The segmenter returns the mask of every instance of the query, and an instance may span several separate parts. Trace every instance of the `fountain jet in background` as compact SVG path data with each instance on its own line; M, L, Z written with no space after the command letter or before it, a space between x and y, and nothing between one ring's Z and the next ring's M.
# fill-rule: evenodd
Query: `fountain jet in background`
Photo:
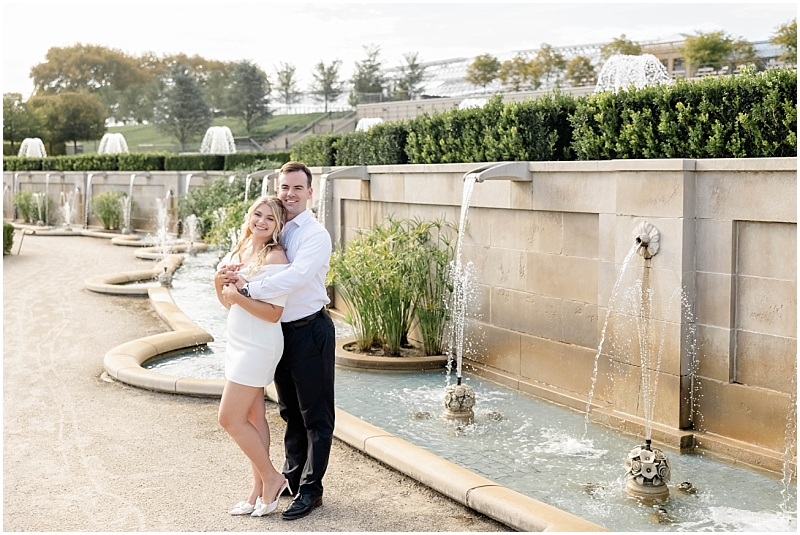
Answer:
M671 83L671 79L666 69L660 61L652 54L645 54L636 56L630 55L621 55L617 54L609 58L602 68L598 76L598 81L594 93L609 91L617 92L621 89L627 89L632 85L638 89L651 85L666 84Z
M226 126L212 126L207 130L200 147L200 152L206 154L231 154L236 152L235 143L230 128Z
M129 152L127 144L123 134L119 133L105 133L101 139L97 153L100 154L114 154L127 153Z
M22 142L18 153L18 157L43 158L47 156L43 142L40 138L25 138Z

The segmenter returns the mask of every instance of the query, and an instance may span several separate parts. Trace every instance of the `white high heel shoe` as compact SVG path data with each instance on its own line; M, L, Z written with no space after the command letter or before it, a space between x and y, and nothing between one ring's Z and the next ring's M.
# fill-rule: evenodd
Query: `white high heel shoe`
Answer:
M258 497L251 516L256 517L264 516L273 512L277 509L280 497L284 490L288 488L289 486L288 480L284 480L284 483L278 491L275 499L273 502L266 504L262 502L260 497Z
M255 506L245 501L241 501L235 505L233 509L228 513L231 515L244 515L251 514L255 510ZM260 496L257 500L257 503L260 499Z

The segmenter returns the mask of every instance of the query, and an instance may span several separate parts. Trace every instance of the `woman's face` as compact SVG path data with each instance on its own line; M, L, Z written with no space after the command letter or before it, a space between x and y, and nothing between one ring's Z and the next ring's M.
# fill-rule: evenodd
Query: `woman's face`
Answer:
M272 209L267 203L263 203L258 206L251 216L249 223L250 229L254 236L259 238L266 239L272 237L277 225Z

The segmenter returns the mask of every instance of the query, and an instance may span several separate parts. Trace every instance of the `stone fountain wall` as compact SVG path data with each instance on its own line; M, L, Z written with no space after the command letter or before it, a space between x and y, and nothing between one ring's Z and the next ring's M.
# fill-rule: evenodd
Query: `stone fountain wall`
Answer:
M658 382L654 438L675 448L699 447L773 469L779 469L789 406L794 403L797 326L796 158L771 159L667 160L629 160L594 162L531 162L532 182L489 181L475 185L463 258L476 264L479 289L472 329L475 351L468 355L478 375L579 410L585 410L597 348L614 283L632 243L632 230L645 219L660 230L660 249L647 268L648 283L654 290L653 333L667 332ZM368 166L370 180L332 180L328 227L335 243L342 244L389 215L458 221L464 174L479 164ZM598 379L594 392L593 418L640 435L643 412L637 354L600 357ZM157 172L135 178L133 226L143 232L155 231L156 200L172 190L172 232L176 231L177 198L185 191L188 172ZM667 309L667 298L676 287L684 287L694 307L697 345L696 406L692 410L690 325L678 306ZM78 221L83 222L83 202L87 173L51 173L49 195L56 204L61 191L81 190ZM128 192L131 172L110 172L92 177L93 195L111 189ZM45 172L20 173L19 190L44 191ZM608 327L604 348L636 336L632 332L619 332L613 320ZM646 260L634 255L630 268L643 277ZM190 186L196 187L217 175L195 173ZM319 194L319 178L328 168L314 168L315 201ZM4 198L4 218L10 218L14 207ZM11 190L14 173L4 171L3 181ZM346 308L337 297L336 307Z
M164 199L168 190L173 192L170 201L170 213L171 219L170 232L177 232L177 197L186 191L187 175L192 172L158 171L148 172L149 177L142 173L134 180L133 195L134 208L132 215L132 225L139 232L155 232L157 228L156 213L156 198ZM80 193L76 220L76 224L82 226L84 221L84 202L88 172L66 172L52 171L50 175L48 194L53 204L53 214L58 217L60 194L79 189ZM120 191L128 193L132 171L117 171L93 174L90 194L95 195L108 191ZM44 192L46 184L46 172L19 172L18 183L19 191ZM198 187L224 173L220 171L214 172L195 171L191 179L190 188ZM13 216L13 206L10 193L3 200L3 217L10 220ZM3 185L13 189L14 172L3 172ZM90 209L90 226L101 225L100 221L92 214Z
M584 411L597 349L615 280L633 241L632 232L639 222L649 220L661 233L661 250L649 263L647 279L654 292L652 333L666 333L658 382L654 437L686 450L696 446L773 469L779 469L796 362L796 158L745 160L629 160L594 162L531 162L532 182L490 181L475 185L463 257L476 265L479 292L472 329L476 341L471 358L478 374L506 385ZM370 180L333 180L329 230L339 245L388 216L458 220L464 175L478 164L441 165L369 166ZM637 433L643 414L638 355L600 357L598 379L594 394L594 418ZM694 306L698 364L694 413L691 401L691 326L678 304L667 308L668 298L676 287L683 287ZM636 333L616 331L614 320L608 326L604 347L621 346ZM629 268L642 278L646 260L635 255ZM316 168L315 181L328 168Z

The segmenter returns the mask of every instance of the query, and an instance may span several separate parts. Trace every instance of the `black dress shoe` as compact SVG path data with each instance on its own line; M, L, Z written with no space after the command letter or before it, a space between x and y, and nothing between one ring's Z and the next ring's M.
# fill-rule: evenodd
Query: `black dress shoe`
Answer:
M282 514L282 518L286 520L292 520L304 517L311 513L314 508L322 505L322 496L320 495L316 496L300 493L291 503L287 509Z

